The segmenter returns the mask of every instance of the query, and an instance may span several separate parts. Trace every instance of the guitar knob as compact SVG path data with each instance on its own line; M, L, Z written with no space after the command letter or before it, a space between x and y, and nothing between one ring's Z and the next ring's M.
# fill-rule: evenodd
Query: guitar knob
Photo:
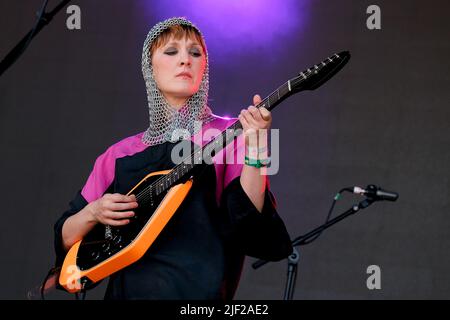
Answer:
M103 243L101 247L103 252L107 252L110 248L110 244L108 240L107 242Z
M112 238L112 242L116 245L120 244L122 240L122 237L119 235L115 235L113 239Z
M97 251L93 251L91 254L91 259L94 261L98 260L99 256L100 258L100 253Z

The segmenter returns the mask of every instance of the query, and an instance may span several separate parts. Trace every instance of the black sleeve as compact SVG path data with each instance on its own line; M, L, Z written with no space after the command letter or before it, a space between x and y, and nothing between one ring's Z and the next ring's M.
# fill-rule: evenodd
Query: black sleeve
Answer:
M69 207L56 222L54 225L54 247L56 256L55 267L60 267L63 263L67 252L63 249L62 234L62 229L63 225L68 218L82 210L89 202L83 197L81 188L75 195L75 196L69 204ZM108 193L113 193L114 183L113 181L103 194ZM91 232L103 232L103 229L97 224Z
M222 195L221 207L226 214L226 221L225 236L231 240L234 245L238 250L242 250L243 254L253 257L270 261L278 261L289 256L292 252L291 240L284 223L276 211L276 204L272 193L266 188L265 198L262 212L259 212L244 191L240 182L240 177L237 177L226 187Z
M76 194L74 198L69 204L69 209L65 211L62 215L56 222L54 225L54 245L56 256L56 260L55 265L56 267L61 266L64 260L66 253L63 247L62 240L62 228L65 221L71 216L75 214L84 208L88 203L81 194L81 189Z

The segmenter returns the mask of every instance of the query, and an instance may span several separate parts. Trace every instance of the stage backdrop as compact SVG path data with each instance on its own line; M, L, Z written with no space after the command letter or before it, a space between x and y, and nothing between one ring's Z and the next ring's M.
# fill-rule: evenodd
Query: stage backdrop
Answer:
M350 62L339 74L317 90L298 94L285 101L273 113L273 128L280 129L279 173L271 177L271 188L277 199L279 214L283 217L292 239L323 223L334 195L342 187L374 184L401 193L398 202L379 202L325 231L318 240L301 249L295 299L425 299L450 297L450 218L450 183L449 36L448 1L295 1L249 1L231 4L227 1L194 1L187 7L184 1L172 1L170 6L164 1L95 1L80 0L72 2L81 9L81 29L69 30L66 21L72 16L63 11L33 41L22 57L0 78L0 156L2 209L0 237L2 282L0 288L0 299L26 299L27 291L37 286L53 263L53 223L67 208L69 202L85 182L98 155L118 140L145 130L149 122L145 89L141 73L141 48L149 28L161 19L173 16L186 16L194 21L205 34L210 56L210 106L216 114L233 116L251 104L253 93L265 96L297 73L335 52L348 49L352 55ZM247 257L236 299L282 299L288 262L272 263L256 271L251 268L252 259ZM0 2L0 58L4 57L32 26L43 0L10 0ZM381 288L370 290L367 285L368 266L379 266ZM346 194L336 205L335 216L363 198ZM105 288L105 282L87 295L89 299L101 299ZM371 4L378 4L380 29L369 29L367 23L376 25L377 11L366 11ZM49 298L73 298L65 293L55 293Z

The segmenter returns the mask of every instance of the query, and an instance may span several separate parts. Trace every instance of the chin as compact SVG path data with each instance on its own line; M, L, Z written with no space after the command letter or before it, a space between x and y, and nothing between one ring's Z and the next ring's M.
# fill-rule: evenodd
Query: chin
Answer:
M178 97L183 98L189 98L193 95L198 91L198 88L192 89L194 88L185 88L182 90L174 90L173 93L175 95Z

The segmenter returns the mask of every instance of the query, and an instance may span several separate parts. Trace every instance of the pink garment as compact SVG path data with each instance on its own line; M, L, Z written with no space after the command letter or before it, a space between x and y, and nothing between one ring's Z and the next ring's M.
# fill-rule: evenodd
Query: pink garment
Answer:
M81 193L88 203L96 200L102 196L114 180L115 168L116 159L133 155L142 151L149 147L142 142L141 139L144 132L126 138L109 147L106 151L97 158L95 162L94 167L82 189ZM245 146L243 137L241 134L234 142L229 144L226 148L217 153L213 158L216 174L216 201L219 206L221 197L223 191L230 182L241 174L243 165ZM235 122L238 118L223 118L215 115L216 119L203 126L201 131L191 138L194 142L203 145L211 140L211 134L215 136ZM232 159L234 161L227 161Z

